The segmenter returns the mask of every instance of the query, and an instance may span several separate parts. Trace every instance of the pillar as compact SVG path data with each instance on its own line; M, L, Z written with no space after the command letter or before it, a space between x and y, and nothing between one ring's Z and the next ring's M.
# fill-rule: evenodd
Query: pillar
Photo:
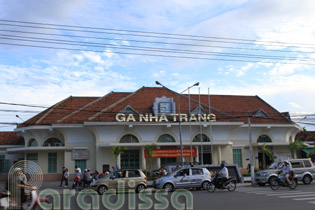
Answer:
M217 150L218 160L218 164L221 164L221 160L222 162L221 157L221 147L219 144L217 147L218 152Z
M158 168L162 167L161 166L161 159L160 158L156 158L157 169ZM158 149L160 149L159 145L157 148Z
M196 152L197 154L196 158L196 162L199 163L199 155L198 146L194 147L196 148Z
M141 150L142 162L141 166L142 170L146 170L146 160L144 151L144 147L142 145Z

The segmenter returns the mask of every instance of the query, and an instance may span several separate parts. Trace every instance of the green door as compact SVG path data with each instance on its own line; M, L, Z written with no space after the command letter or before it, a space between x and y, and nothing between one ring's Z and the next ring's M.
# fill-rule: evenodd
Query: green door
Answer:
M121 168L124 169L139 169L139 151L137 150L125 150L121 155Z

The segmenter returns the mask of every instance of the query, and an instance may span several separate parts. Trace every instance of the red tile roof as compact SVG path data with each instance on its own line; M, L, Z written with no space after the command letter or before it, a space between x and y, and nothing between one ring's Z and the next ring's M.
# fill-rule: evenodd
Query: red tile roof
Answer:
M24 139L22 136L18 136L15 132L0 132L0 145L23 145L25 144Z
M129 105L140 114L148 114L153 113L153 106L156 96L160 98L164 96L172 98L177 106L177 99L178 93L165 88L155 87L143 87L132 93L116 92L112 92L102 97L70 97L60 102L22 124L20 127L31 125L66 124L79 124L88 121L93 121L108 122L115 121L115 115ZM270 117L265 118L257 117L255 118L251 117L251 122L256 123L281 124L292 123L288 118L283 115L257 96L243 96L221 95L210 95L211 105L211 112L216 115L217 121L226 122L243 122L247 123L247 113L249 112L251 116L260 109ZM181 113L188 113L188 95L180 95L180 103ZM201 101L204 111L208 113L208 95L201 95ZM199 95L191 95L191 110L194 110L198 105Z
M315 131L301 131L303 132L299 132L296 136L295 138L296 140L307 141L315 141Z

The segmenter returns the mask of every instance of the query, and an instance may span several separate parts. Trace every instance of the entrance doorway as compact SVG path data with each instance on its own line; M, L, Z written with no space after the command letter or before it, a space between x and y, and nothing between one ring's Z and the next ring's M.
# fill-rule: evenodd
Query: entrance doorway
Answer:
M266 154L267 153L263 153L261 150L260 152L259 150L258 155L259 169L264 169L268 168L273 161L273 160L270 159Z
M125 150L124 153L121 154L121 168L124 169L139 169L139 150Z
M212 164L211 153L211 146L203 146L203 154L201 154L201 147L200 145L198 149L199 153L198 155L199 157L199 164L202 164L202 157L203 159L203 164Z

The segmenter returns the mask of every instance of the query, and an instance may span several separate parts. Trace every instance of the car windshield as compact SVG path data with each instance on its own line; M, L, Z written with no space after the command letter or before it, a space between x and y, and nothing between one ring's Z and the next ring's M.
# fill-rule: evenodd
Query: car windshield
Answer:
M269 167L269 169L278 169L281 164L281 162L273 162Z

